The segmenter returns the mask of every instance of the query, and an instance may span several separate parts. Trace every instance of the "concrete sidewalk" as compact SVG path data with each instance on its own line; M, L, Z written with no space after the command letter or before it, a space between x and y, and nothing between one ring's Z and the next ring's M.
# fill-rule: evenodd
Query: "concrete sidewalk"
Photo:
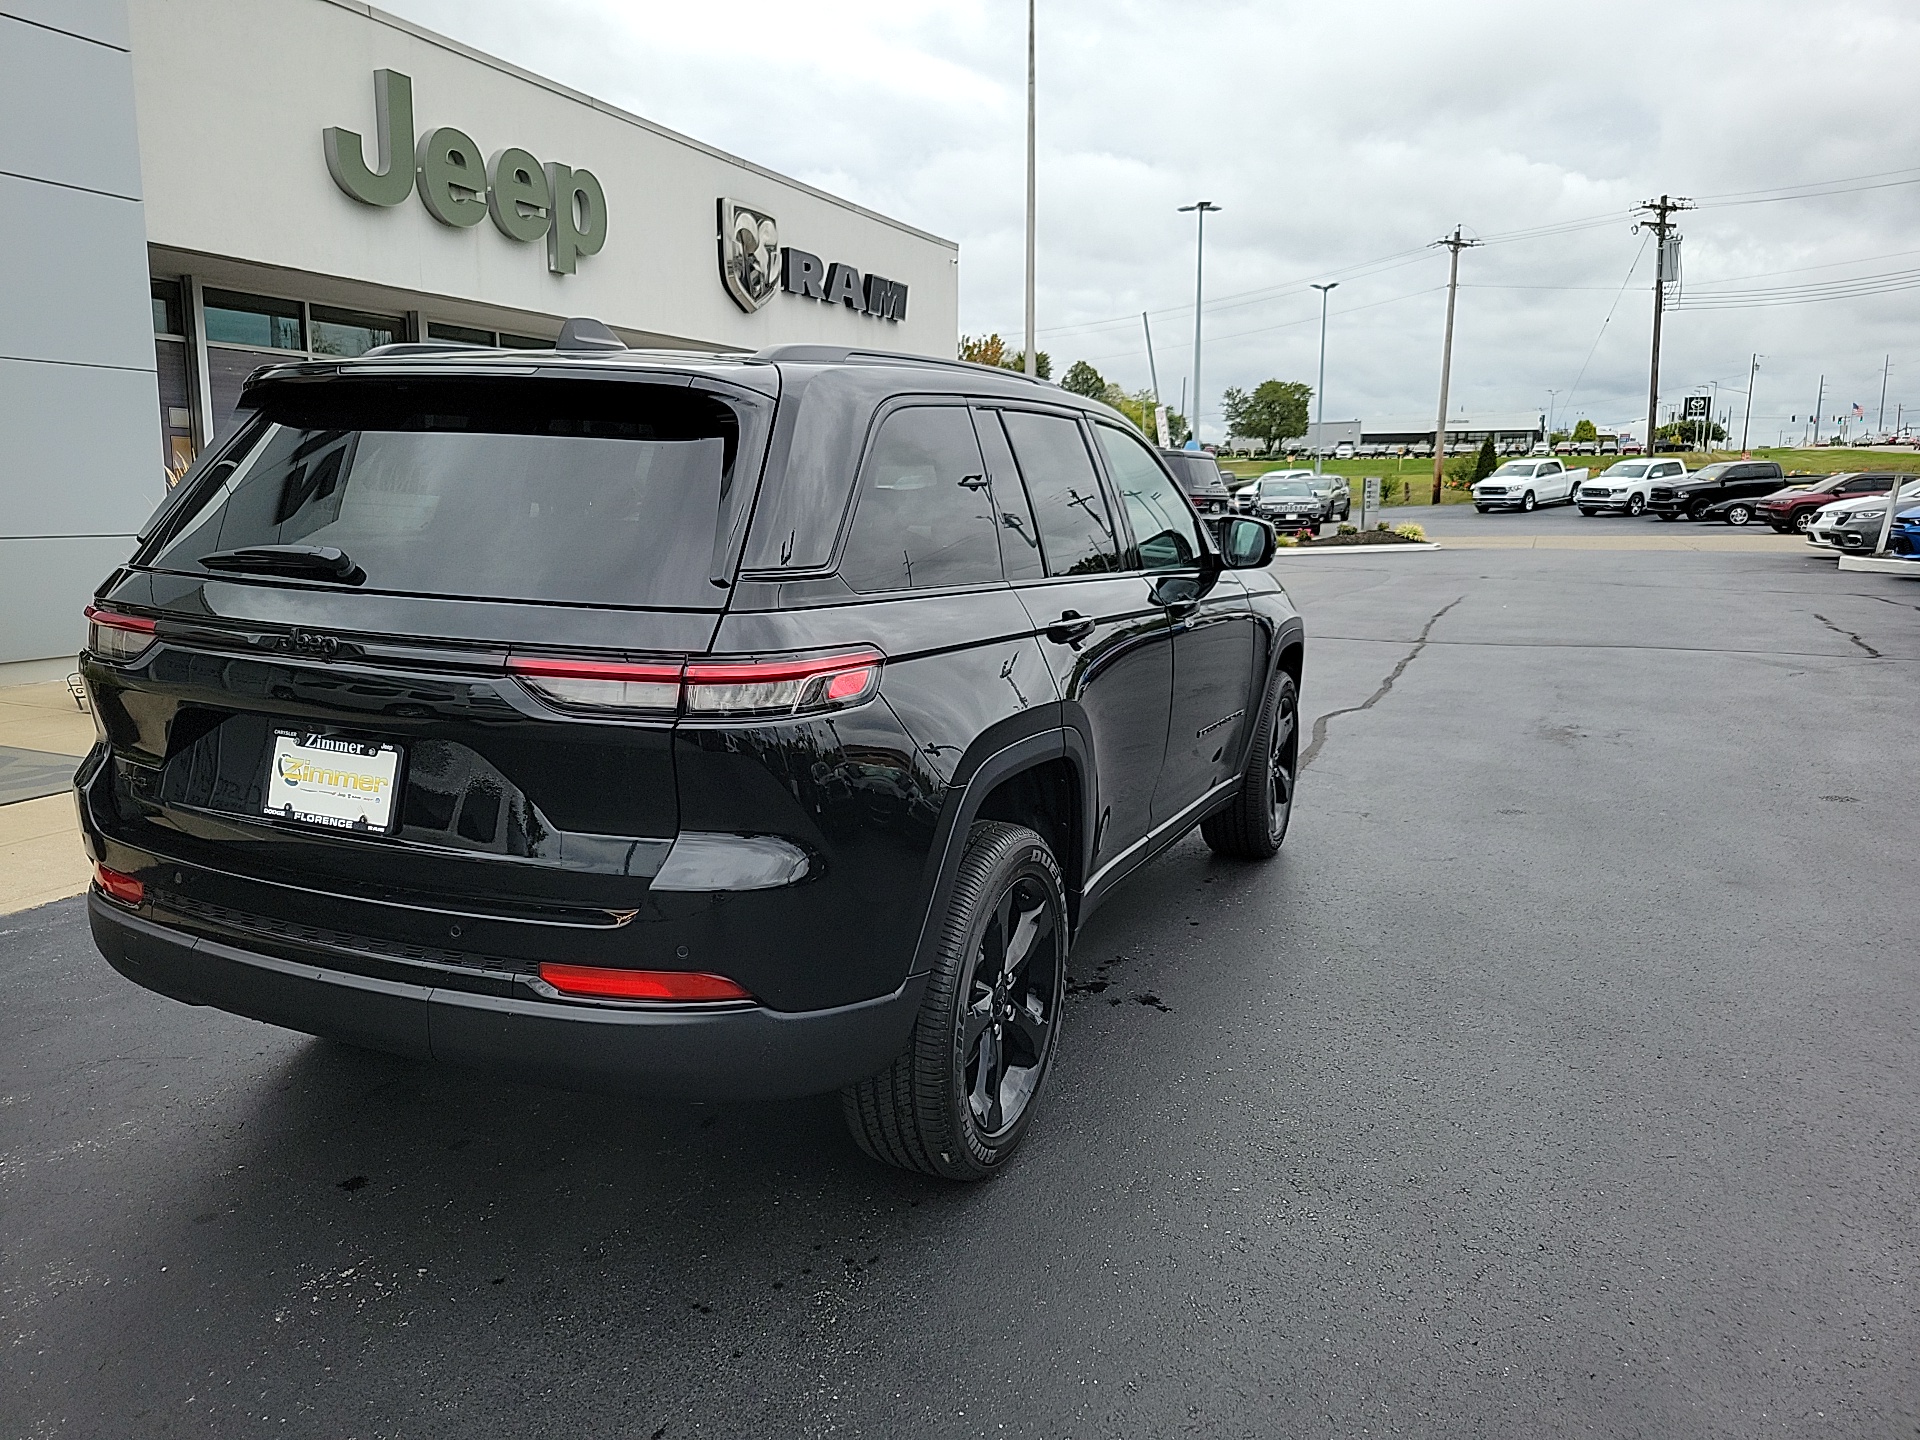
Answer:
M0 805L0 916L83 892L89 882L91 869L82 848L71 794L60 792ZM0 688L0 749L35 752L43 762L53 756L70 757L76 766L95 740L93 716L82 711L63 682Z

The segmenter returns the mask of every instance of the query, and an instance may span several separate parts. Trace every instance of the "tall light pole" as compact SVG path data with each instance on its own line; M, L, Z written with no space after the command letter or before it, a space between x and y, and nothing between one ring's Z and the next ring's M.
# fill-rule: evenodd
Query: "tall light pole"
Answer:
M1883 367L1883 383L1878 414L1876 438L1886 434L1884 422L1884 412L1888 378L1890 371L1890 354L1886 357Z
M1037 376L1036 306L1035 291L1036 257L1036 177L1035 60L1036 0L1029 0L1029 31L1027 101L1025 280L1025 317L1026 339L1024 369L1029 378Z
M1544 419L1550 437L1554 408L1554 403L1558 393L1557 389L1550 388L1547 392L1549 396L1549 407Z
M1757 362L1761 356L1755 351L1750 364L1749 384L1747 388L1747 398L1741 450L1745 452L1748 447L1754 385L1757 374Z
M1197 448L1200 438L1202 324L1204 241L1204 221L1206 213L1219 211L1223 208L1203 199L1192 205L1179 207L1178 213L1196 213L1196 290L1192 377L1192 413L1189 418L1191 439Z
M1316 424L1314 474L1319 475L1322 471L1322 459L1324 452L1324 403L1325 369L1328 296L1331 289L1336 288L1339 282L1311 285L1322 294L1322 322L1320 340L1319 373L1316 395L1317 413Z

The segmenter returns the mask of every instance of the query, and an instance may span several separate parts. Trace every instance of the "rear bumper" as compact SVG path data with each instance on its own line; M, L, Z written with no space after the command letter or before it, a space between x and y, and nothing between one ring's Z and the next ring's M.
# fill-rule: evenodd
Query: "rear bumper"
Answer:
M696 1099L774 1098L827 1092L884 1068L906 1045L926 979L911 979L892 995L828 1010L789 1013L758 1007L643 1007L507 998L374 978L250 951L155 923L92 894L88 906L93 939L111 966L135 983L172 998L371 1048L493 1069L513 1078L574 1088Z

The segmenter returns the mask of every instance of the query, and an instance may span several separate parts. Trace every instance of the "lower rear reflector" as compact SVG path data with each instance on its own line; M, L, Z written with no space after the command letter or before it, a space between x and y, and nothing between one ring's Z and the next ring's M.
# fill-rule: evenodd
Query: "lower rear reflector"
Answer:
M138 879L102 865L96 864L96 881L102 891L109 897L125 905L136 906L144 902L144 883Z
M540 978L566 996L651 1001L705 1002L751 1000L750 992L725 977L701 972L658 971L543 963L539 970Z

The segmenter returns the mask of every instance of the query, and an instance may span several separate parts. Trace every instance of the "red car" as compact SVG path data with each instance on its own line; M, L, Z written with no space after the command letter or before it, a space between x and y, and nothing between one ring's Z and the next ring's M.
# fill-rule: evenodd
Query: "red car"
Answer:
M1819 508L1835 500L1864 495L1888 493L1897 477L1890 473L1843 472L1822 478L1813 483L1780 490L1760 498L1755 504L1758 515L1780 533L1805 532Z

